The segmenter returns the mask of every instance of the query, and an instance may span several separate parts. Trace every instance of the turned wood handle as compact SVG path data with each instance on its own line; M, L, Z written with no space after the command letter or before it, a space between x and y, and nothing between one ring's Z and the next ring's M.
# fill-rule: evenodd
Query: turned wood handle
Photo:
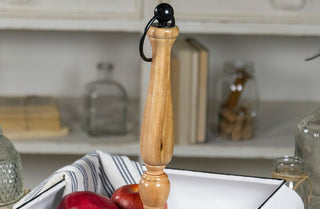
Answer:
M180 30L176 26L172 28L163 28L151 27L147 33L152 47L152 58L150 78L143 118L141 132L140 145L140 149L142 160L145 162L147 170L143 175L140 184L139 192L145 209L163 209L168 197L170 188L170 184L167 176L163 170L170 161L172 157L174 145L173 132L173 119L172 100L170 68L171 48Z

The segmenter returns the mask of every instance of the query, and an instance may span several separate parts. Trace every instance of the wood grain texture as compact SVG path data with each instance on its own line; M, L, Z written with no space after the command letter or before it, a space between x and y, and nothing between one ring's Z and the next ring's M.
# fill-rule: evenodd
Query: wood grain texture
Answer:
M170 185L167 175L162 171L170 161L172 157L174 145L172 100L170 68L171 48L179 32L178 27L170 28L160 28L150 27L147 35L148 35L152 48L152 60L150 78L142 124L141 132L140 147L141 156L146 165L147 169L140 182L140 193L145 209L163 209L169 195Z

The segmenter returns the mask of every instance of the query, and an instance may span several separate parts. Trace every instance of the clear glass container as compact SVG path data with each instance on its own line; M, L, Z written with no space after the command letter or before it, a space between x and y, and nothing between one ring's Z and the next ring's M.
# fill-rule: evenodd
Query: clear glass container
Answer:
M285 157L276 158L273 162L273 170L272 177L275 178L282 179L286 180L286 184L290 189L295 190L302 200L306 209L309 209L309 204L311 195L311 191L312 185L311 187L311 182L306 172L305 165L305 163L302 158L296 157L289 157L285 156Z
M126 134L127 116L127 95L125 90L123 86L112 78L113 66L111 63L99 63L97 66L98 72L98 76L97 80L92 82L88 83L85 89L84 98L84 128L86 132L90 135L94 136L109 135L121 135Z
M24 195L23 184L23 173L21 159L19 154L12 143L2 134L2 130L0 126L0 189L1 187L0 196L0 207L5 206L9 206L20 199Z
M257 126L257 118L259 103L258 85L254 73L253 63L242 61L230 61L225 63L223 71L218 83L217 89L218 115L218 134L227 139L237 140L252 139Z
M310 204L312 209L316 209L320 208L320 107L305 116L297 125L295 136L296 139L295 144L295 155L302 158L306 164L307 173L312 182L312 186L313 190Z

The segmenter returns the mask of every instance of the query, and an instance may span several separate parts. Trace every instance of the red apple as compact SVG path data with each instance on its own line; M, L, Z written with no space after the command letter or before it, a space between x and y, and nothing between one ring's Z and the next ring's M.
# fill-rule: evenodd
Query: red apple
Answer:
M118 207L107 197L88 191L80 191L78 192L73 192L67 195L62 199L57 208L58 209L110 209L118 209Z
M139 184L128 184L130 185L125 185L123 186L118 188L113 194L111 198L111 199L119 208L120 209L143 209L143 204L140 198L139 191ZM167 209L167 203L165 206L165 209Z
M128 184L130 185L125 185L119 188L115 191L111 197L111 199L119 208L120 209L143 209L143 204L140 198L139 193L139 184Z

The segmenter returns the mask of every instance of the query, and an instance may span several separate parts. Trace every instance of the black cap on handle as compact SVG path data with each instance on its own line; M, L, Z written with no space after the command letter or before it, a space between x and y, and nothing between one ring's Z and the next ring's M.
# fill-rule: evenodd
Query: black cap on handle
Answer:
M145 37L151 25L155 27L162 28L170 27L169 28L176 26L175 25L174 11L170 4L165 3L161 3L156 7L154 11L154 15L151 20L150 20L146 26L142 35L140 39L139 48L140 55L143 60L147 62L151 62L152 60L152 58L148 58L144 55L143 48ZM154 23L155 20L159 21L156 23ZM171 24L170 22L171 20Z
M165 3L161 3L156 7L154 11L154 15L158 21L158 24L154 24L155 27L161 27L159 28L168 27L174 27L175 25L174 15L174 11L170 4ZM171 21L171 24L169 24L169 21Z

